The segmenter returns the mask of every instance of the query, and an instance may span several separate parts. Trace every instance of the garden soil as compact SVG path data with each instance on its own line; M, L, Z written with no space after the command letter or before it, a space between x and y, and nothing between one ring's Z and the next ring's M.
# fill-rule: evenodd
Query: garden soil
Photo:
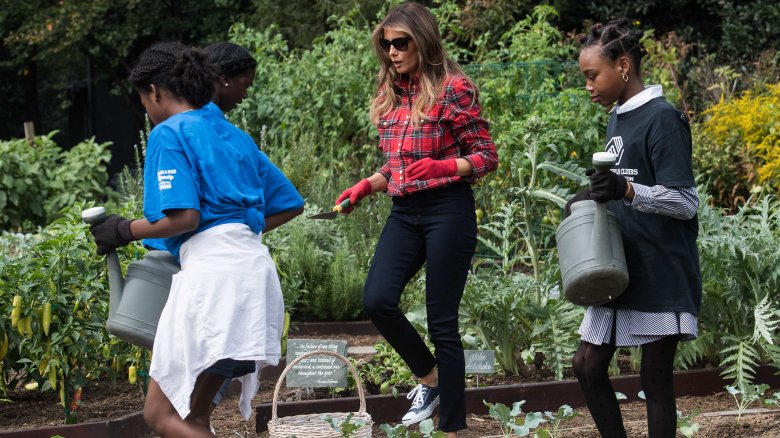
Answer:
M692 420L699 425L699 431L693 436L720 438L743 437L780 437L780 410L755 414L743 414L739 421L735 415L736 403L726 391L707 397L678 397L678 408L687 414L695 410L701 411ZM21 389L11 392L10 403L0 402L0 431L44 427L62 424L64 416L62 407L58 403L58 395L53 392L43 393ZM109 382L90 382L83 390L82 403L78 411L79 421L84 422L105 420L119 417L141 410L143 402L139 387L121 381L114 385ZM255 434L255 415L246 423L238 412L238 395L226 398L215 411L212 420L217 436L234 437L267 437L267 433ZM625 403L621 405L624 421L629 437L647 437L645 404L641 402ZM583 416L563 423L558 432L559 438L595 438L599 437L586 408L576 408ZM458 435L467 438L502 436L499 426L491 417L470 415L468 419L468 429ZM264 382L252 405L271 402L274 382ZM371 345L379 338L370 336L352 337L339 335L330 338L347 339L350 345ZM386 436L375 425L373 436L380 437Z

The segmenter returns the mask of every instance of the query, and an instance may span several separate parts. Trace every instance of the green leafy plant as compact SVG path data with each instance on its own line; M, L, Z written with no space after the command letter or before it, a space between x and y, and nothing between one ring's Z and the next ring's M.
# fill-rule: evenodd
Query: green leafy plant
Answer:
M483 402L489 409L488 415L492 418L497 421L504 437L518 436L523 437L528 435L546 421L543 414L537 412L527 413L523 417L522 406L526 401L521 401L513 403L511 408L501 403L490 403L483 400Z
M776 362L780 354L777 344L776 330L780 307L775 292L780 285L780 254L776 250L780 237L776 232L780 223L777 200L766 196L753 205L746 204L734 215L724 215L722 210L709 206L705 197L700 205L698 218L700 225L699 243L702 278L704 291L700 321L706 332L693 342L682 344L677 359L678 366L687 366L699 360L706 360L724 367L723 377L735 381L735 387L751 382L758 366Z
M62 216L42 231L42 236L18 257L5 263L0 271L0 314L10 315L13 302L18 302L19 313L15 328L13 320L3 319L0 323L8 338L10 347L3 361L3 381L8 382L11 387L31 381L36 382L41 391L58 390L67 423L75 422L82 389L90 375L97 376L106 371L112 357L130 348L127 344L112 344L104 326L108 311L107 286L104 281L105 269L101 258L94 254L94 243L80 217L85 204L77 204L61 212ZM125 252L132 254L133 248L125 248Z
M341 421L340 421L329 416L323 416L322 419L328 423L332 428L340 433L343 438L352 438L360 429L366 425L366 421L358 420L353 421L354 413L350 413Z
M577 331L582 319L583 309L564 300L545 300L543 306L532 307L532 315L536 318L532 332L532 348L536 353L543 356L545 366L552 370L557 380L562 380L567 369L571 368L571 358L574 354L578 345L579 338Z
M400 389L407 389L416 386L416 379L403 360L397 352L386 342L383 341L374 345L376 352L370 360L366 361L359 361L356 366L359 375L362 381L375 386L381 394L391 394L396 398Z
M92 139L80 143L67 151L63 151L52 139L56 131L43 136L37 136L32 144L23 139L0 141L0 217L0 229L13 230L31 230L38 226L44 226L57 217L62 208L71 206L75 201L102 199L113 192L105 188L108 178L106 167L110 159L109 143L99 144Z
M683 415L683 411L677 410L677 429L679 433L688 438L692 438L698 431L700 427L699 424L694 422L694 417L698 415L700 411L698 409L694 409L687 415Z
M531 295L537 286L531 277L516 273L508 276L500 275L470 275L461 304L459 318L462 332L478 341L480 347L495 350L497 362L505 372L516 375L528 375L530 371L522 356L522 351L531 345L530 336L534 319L530 316L533 305Z
M544 120L539 117L533 116L521 122L511 123L510 129L501 133L496 141L509 145L510 152L505 160L510 171L510 198L501 211L500 224L487 223L481 227L491 233L491 237L514 242L515 247L507 247L505 242L501 245L497 245L488 238L479 236L480 241L489 248L497 248L501 250L501 258L514 264L502 268L506 273L523 265L530 267L532 275L536 278L542 277L540 261L546 248L551 242L539 238L544 232L543 221L539 214L548 202L562 209L569 197L568 190L552 184L551 180L544 179L542 173L550 172L572 180L585 182L584 172L579 172L577 165L560 161L561 149L552 142L561 138L572 138L573 134L569 131L557 129L548 129ZM507 254L511 249L515 254ZM518 234L507 234L514 231Z
M575 53L574 46L565 42L562 33L550 22L559 17L558 11L550 5L539 5L534 7L532 13L517 21L511 29L503 35L499 44L499 48L491 53L498 62L510 62L561 59L570 59Z
M446 438L447 433L440 431L436 431L433 424L433 420L427 419L420 422L419 426L420 432L410 430L407 426L401 425L396 425L384 424L380 425L380 430L386 434L388 438Z
M735 423L740 424L741 416L750 405L756 402L760 402L763 398L764 393L769 389L769 385L763 384L742 384L737 387L729 385L725 387L728 393L732 395L737 405L738 415Z
M285 300L285 306L297 319L350 320L357 318L362 312L362 290L370 259L369 246L373 240L354 240L350 235L351 231L342 229L332 221L310 220L305 217L299 217L263 237L274 258L280 277ZM309 205L307 215L318 212L317 207Z
M554 438L558 436L559 427L563 423L582 416L582 414L574 410L568 405L562 405L558 410L554 412L547 411L543 412L547 422L552 426L552 430L545 429L543 428L536 431L536 436L541 438L546 437Z

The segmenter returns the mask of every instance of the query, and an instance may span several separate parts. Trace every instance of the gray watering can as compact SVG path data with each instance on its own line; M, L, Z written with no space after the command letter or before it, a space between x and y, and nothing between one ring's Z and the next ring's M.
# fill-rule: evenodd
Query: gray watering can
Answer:
M148 350L152 349L159 319L168 297L173 275L181 270L175 256L165 251L148 251L143 259L131 262L124 278L116 251L112 250L106 254L110 294L107 330L118 338ZM99 223L106 218L105 207L95 207L82 211L82 220L89 224Z
M616 216L607 210L605 203L598 203L592 200L584 200L571 204L571 215L560 224L556 231L556 237L563 287L564 296L573 303L581 306L601 305L613 300L624 292L629 282L620 228ZM615 153L599 152L593 155L592 163L598 172L607 172L616 162Z

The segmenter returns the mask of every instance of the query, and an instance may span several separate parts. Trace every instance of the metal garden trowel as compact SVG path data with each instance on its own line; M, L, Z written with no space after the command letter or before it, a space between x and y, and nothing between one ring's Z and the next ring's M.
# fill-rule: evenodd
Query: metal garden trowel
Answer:
M338 214L342 212L344 209L348 208L352 205L350 202L349 197L337 205L333 207L332 211L328 212L321 213L309 216L308 219L320 219L331 220L336 218Z

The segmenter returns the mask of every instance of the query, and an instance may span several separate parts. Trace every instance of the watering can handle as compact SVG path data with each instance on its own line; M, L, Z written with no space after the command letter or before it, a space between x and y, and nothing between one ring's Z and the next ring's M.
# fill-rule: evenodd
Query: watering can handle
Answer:
M600 174L604 172L609 171L610 168L616 164L617 158L615 154L608 152L598 152L593 154L592 160L592 164Z
M109 313L109 319L112 319L115 312L121 299L121 292L124 286L121 274L121 266L116 251L112 249L106 255L107 266L108 270L110 298ZM82 220L86 223L91 225L101 223L107 217L105 208L101 206L85 209L81 214Z
M606 203L595 202L593 231L591 243L596 250L596 253L600 255L600 261L602 265L607 265L611 263L612 258L611 238L606 206ZM599 173L608 172L611 167L616 163L618 157L614 154L609 152L598 152L593 154L592 161L593 166Z

